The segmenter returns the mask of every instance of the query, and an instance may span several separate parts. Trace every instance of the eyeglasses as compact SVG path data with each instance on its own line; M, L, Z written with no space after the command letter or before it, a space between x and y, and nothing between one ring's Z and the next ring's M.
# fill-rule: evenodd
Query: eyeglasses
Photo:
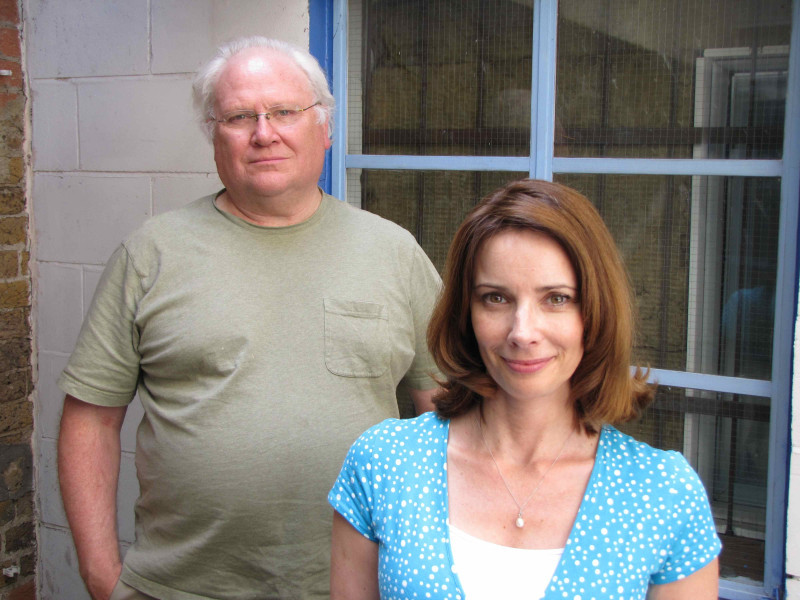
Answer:
M286 127L295 124L300 118L304 112L320 104L319 101L305 108L287 105L278 105L270 107L266 112L258 113L254 111L240 110L224 114L221 119L210 119L222 124L230 129L239 130L250 130L255 129L258 121L258 117L263 116L269 121L273 127Z

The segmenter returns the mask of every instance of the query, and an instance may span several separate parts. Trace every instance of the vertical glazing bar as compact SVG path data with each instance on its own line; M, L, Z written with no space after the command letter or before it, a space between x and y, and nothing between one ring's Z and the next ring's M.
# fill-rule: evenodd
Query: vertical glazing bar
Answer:
M347 201L346 190L346 182L345 159L347 148L347 124L346 120L347 110L347 5L348 0L332 0L332 25L333 66L332 89L336 104L331 154L332 159L331 178L331 194L342 201Z
M789 415L794 414L795 424L798 419L798 410L791 411L792 393L792 350L796 335L795 320L798 297L797 279L798 227L798 198L800 187L800 0L793 0L792 5L792 21L784 130L784 141L782 166L780 227L778 249L778 268L776 286L772 376L774 393L771 407L769 468L768 475L765 569L765 588L769 590L783 586L786 550L786 506L787 466L791 448ZM795 532L798 525L795 515ZM794 398L795 403L800 402L800 398ZM800 490L792 490L796 495Z
M332 83L333 66L332 45L332 0L309 0L309 51L317 60L326 74L328 81ZM331 150L326 153L324 168L319 183L325 192L331 193Z
M532 76L530 150L530 159L529 176L540 179L552 180L552 169L554 144L556 61L557 12L557 0L534 0L533 8Z

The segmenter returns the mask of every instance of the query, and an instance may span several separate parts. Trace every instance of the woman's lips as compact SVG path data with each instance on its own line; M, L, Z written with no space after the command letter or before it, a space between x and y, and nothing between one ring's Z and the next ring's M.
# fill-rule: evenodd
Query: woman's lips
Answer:
M533 373L542 370L551 360L550 356L546 358L521 360L519 359L511 359L505 358L503 359L511 370L520 373Z

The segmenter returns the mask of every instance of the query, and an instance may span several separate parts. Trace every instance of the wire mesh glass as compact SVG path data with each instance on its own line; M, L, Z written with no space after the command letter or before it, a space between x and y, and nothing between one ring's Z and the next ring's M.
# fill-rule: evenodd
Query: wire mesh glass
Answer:
M655 368L771 380L774 308L777 270L780 191L779 180L768 178L744 178L619 175L557 175L555 179L584 193L597 206L623 254L636 292L640 334L636 348L637 358Z
M351 31L358 30L350 39L349 65L348 152L352 154L477 155L527 156L529 149L531 101L532 6L508 0L365 0L349 4Z
M679 451L686 457L699 474L707 491L717 530L724 544L719 564L721 577L756 583L763 581L768 475L770 403L766 398L666 387L659 387L655 400L638 421L618 427L637 439L658 447Z
M791 22L791 3L779 0L722 2L716 0L617 2L610 0L560 0L558 8L555 155L567 157L593 156L655 158L778 158L782 155L784 107ZM735 153L724 152L732 146L738 147Z

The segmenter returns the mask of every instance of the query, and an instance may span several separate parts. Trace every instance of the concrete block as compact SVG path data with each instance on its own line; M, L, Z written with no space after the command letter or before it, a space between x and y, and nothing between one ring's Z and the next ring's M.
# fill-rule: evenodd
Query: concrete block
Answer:
M36 490L39 496L39 507L41 520L44 524L62 527L68 527L60 492L57 468L57 439L42 439L38 445L38 457L36 474L37 478Z
M44 524L62 527L68 527L60 492L57 467L57 440L41 440L37 465L37 488L41 520ZM118 529L120 541L130 544L135 540L134 525L134 506L139 494L138 482L136 476L134 457L131 453L123 452L121 456L119 483L117 493L117 511Z
M69 82L46 80L32 80L32 148L34 169L38 171L66 171L78 169L77 91L74 84Z
M78 89L81 168L85 170L122 172L139 171L172 172L214 172L213 152L210 144L202 134L194 116L191 100L191 78L187 76L150 79L92 81L81 84Z
M144 410L137 394L131 402L128 407L121 432L121 447L124 452L134 453L136 449L136 433L139 425L144 415Z
M800 600L800 579L786 579L786 593L785 600Z
M39 273L37 290L38 312L38 347L40 352L47 351L68 354L72 352L83 320L83 313L81 309L82 297L82 281L80 268L76 266L50 263L41 263L38 267Z
M213 53L214 43L212 36L212 0L152 0L152 73L194 73L204 61L209 59Z
M152 0L152 73L195 72L198 67L212 56L216 47L224 42L237 37L256 35L278 38L308 49L308 2L288 2L280 0Z
M40 583L39 596L42 600L66 599L75 600L91 600L78 571L78 562L70 532L61 529L57 529L43 525L38 528L38 537L40 548L48 551L40 551L40 559L37 568Z
M135 518L134 507L139 495L139 487L135 469L134 454L123 452L121 459L117 501L117 508L118 530L120 542L133 543L135 539Z
M181 207L187 203L207 195L218 192L223 186L215 172L215 174L165 177L157 177L153 179L153 213L158 214Z
M800 546L797 542L800 537L800 449L795 448L790 457L789 491L787 515L786 573L800 579Z
M43 439L57 439L59 430L64 394L56 385L57 378L68 362L68 355L44 351L40 351L38 355L38 361L39 377L37 385L36 416L37 434Z
M146 74L149 68L149 25L148 0L71 0L67 2L54 2L46 0L30 0L26 5L27 41L26 45L29 74L33 79L42 78Z
M83 312L85 316L90 306L97 286L104 270L104 266L91 265L83 266L83 290L82 294L83 300Z
M34 211L38 246L37 257L40 261L53 261L90 264L104 264L115 248L150 215L150 185L148 177L101 177L36 174L33 183Z

